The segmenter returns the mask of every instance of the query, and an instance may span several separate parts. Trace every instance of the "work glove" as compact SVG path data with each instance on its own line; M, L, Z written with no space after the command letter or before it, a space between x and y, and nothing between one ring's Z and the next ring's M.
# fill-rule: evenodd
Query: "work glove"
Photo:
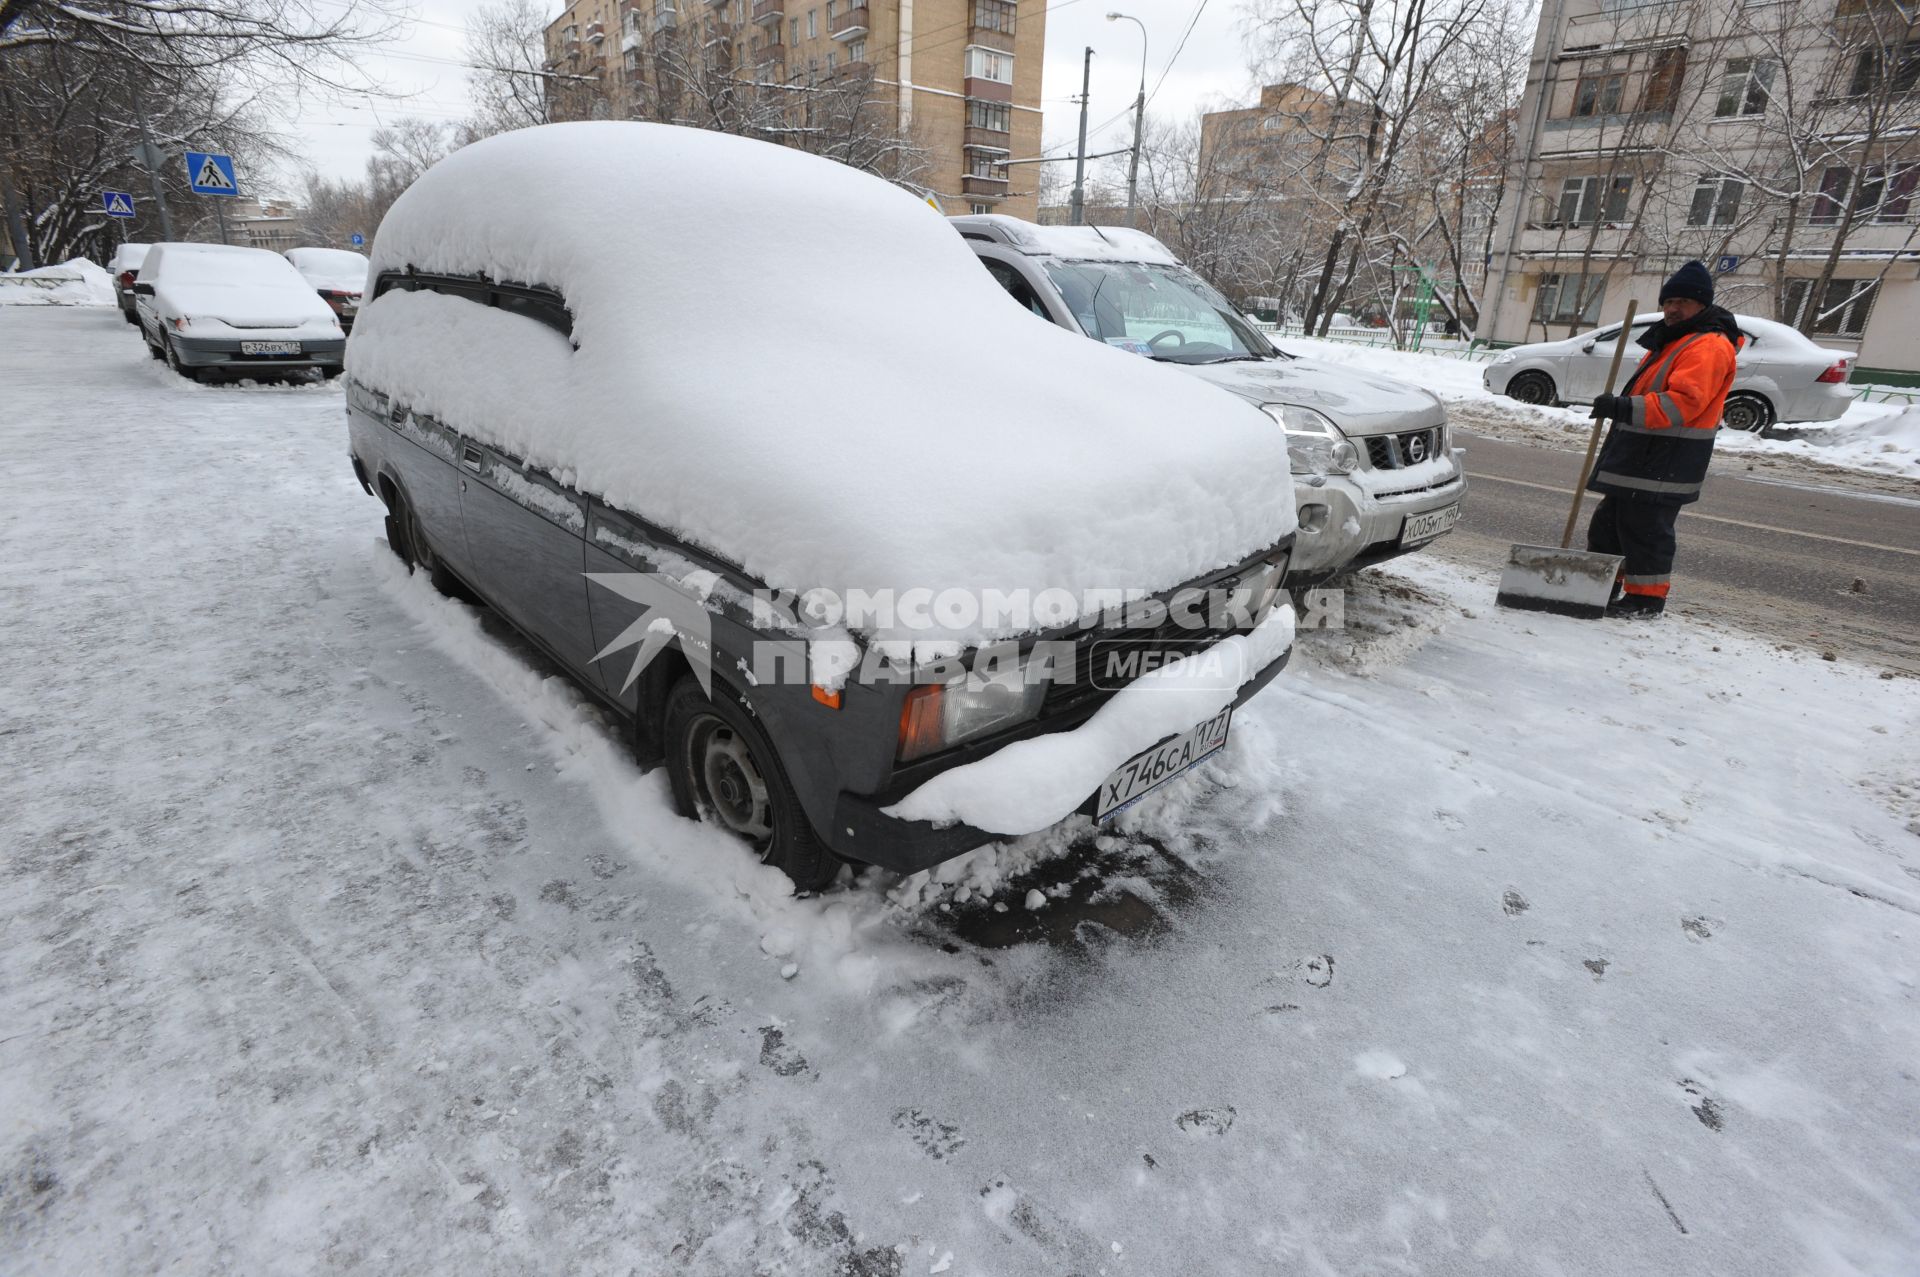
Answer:
M1591 419L1623 421L1631 419L1631 400L1629 396L1604 394L1595 398L1590 415Z

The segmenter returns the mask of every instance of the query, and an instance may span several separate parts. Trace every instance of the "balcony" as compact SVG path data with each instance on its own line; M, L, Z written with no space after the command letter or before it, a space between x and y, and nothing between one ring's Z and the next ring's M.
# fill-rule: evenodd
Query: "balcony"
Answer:
M785 77L786 51L782 45L764 46L753 54L756 74L763 79L777 79Z
M862 5L837 16L830 21L827 32L833 40L840 41L850 40L867 35L869 28L869 9Z
M651 23L651 30L656 33L674 29L677 25L677 12L670 4L655 9Z
M1013 95L1011 84L975 77L965 77L963 81L962 89L963 95L968 98L977 98L994 102L1011 103Z
M1004 177L982 177L969 174L962 177L962 193L971 196L984 196L995 197L1004 196L1008 189L1008 179Z
M784 0L754 0L751 12L751 21L755 24L780 23L784 17Z
M834 73L835 80L851 80L870 76L872 71L871 63L863 60L851 60L838 66Z
M980 149L1009 153L1010 133L1003 131L968 125L963 130L963 148Z
M1014 51L1015 44L1012 32L974 25L969 27L968 44L1009 53Z
M584 38L589 43L597 45L605 40L606 34L604 23L600 22L594 22L587 25L584 32Z

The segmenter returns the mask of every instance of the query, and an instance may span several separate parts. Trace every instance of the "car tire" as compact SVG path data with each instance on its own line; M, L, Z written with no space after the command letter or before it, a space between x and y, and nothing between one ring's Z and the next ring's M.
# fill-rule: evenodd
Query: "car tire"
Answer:
M1722 421L1727 428L1748 433L1761 434L1771 427L1777 419L1772 405L1763 395L1750 391L1736 391L1726 398Z
M188 379L197 382L201 380L198 370L187 367L180 361L176 347L171 338L163 338L165 344L163 357L171 370Z
M319 369L322 381L331 381L336 379L344 373L344 366L332 366Z
M746 841L765 863L784 872L799 891L817 891L833 883L841 862L820 840L811 827L772 744L742 696L716 678L711 699L692 676L686 676L669 689L663 714L668 773L675 803L682 815L705 821Z
M138 327L139 323L138 316L131 312L123 310L123 317L128 324Z
M156 360L164 361L166 357L165 350L147 332L144 325L141 325L141 336L147 347L150 357Z
M389 548L411 572L420 571L424 573L435 590L444 595L455 595L458 591L458 583L433 548L411 504L403 493L396 490L385 519Z
M1551 406L1559 403L1556 384L1548 374L1535 370L1529 370L1516 375L1507 382L1506 395L1520 402L1534 405Z

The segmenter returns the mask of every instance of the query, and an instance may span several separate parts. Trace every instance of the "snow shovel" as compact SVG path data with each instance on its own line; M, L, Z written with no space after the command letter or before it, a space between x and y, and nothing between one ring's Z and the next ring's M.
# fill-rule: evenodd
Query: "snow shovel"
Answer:
M1501 578L1496 604L1510 608L1548 612L1588 619L1603 617L1623 563L1622 556L1569 549L1606 420L1594 419L1581 472L1573 490L1572 504L1558 548L1515 543ZM1635 298L1623 319L1603 392L1612 395L1639 304Z

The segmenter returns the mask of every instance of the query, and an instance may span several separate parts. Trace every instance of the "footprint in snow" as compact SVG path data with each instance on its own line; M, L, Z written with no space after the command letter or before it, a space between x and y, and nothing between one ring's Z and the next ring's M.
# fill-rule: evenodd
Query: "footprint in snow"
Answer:
M1691 942L1700 943L1707 941L1724 925L1720 920L1710 918L1702 915L1683 917L1680 921L1680 926Z
M1531 907L1526 898L1516 891L1510 889L1503 893L1502 906L1505 913L1510 916L1517 916L1526 912Z
M1176 1120L1176 1125L1188 1134L1219 1136L1224 1135L1231 1128L1236 1116L1236 1110L1231 1106L1214 1107L1191 1110L1180 1115Z
M784 1030L771 1025L761 1028L763 1040L759 1063L783 1077L790 1077L809 1071L809 1064L798 1051L784 1042Z
M1593 974L1595 982L1600 982L1604 976L1606 970L1610 964L1608 960L1601 958L1583 960L1582 965Z
M1697 1119L1712 1132L1723 1131L1725 1122L1723 1107L1717 1099L1704 1094L1702 1084L1689 1078L1681 1080L1680 1085L1685 1095L1698 1101L1690 1106Z
M957 1127L931 1118L916 1109L897 1111L892 1120L895 1127L907 1133L909 1137L922 1151L935 1160L944 1160L968 1143Z
M1442 828L1451 832L1460 832L1466 827L1463 819L1452 812L1436 809L1433 814L1436 823Z

